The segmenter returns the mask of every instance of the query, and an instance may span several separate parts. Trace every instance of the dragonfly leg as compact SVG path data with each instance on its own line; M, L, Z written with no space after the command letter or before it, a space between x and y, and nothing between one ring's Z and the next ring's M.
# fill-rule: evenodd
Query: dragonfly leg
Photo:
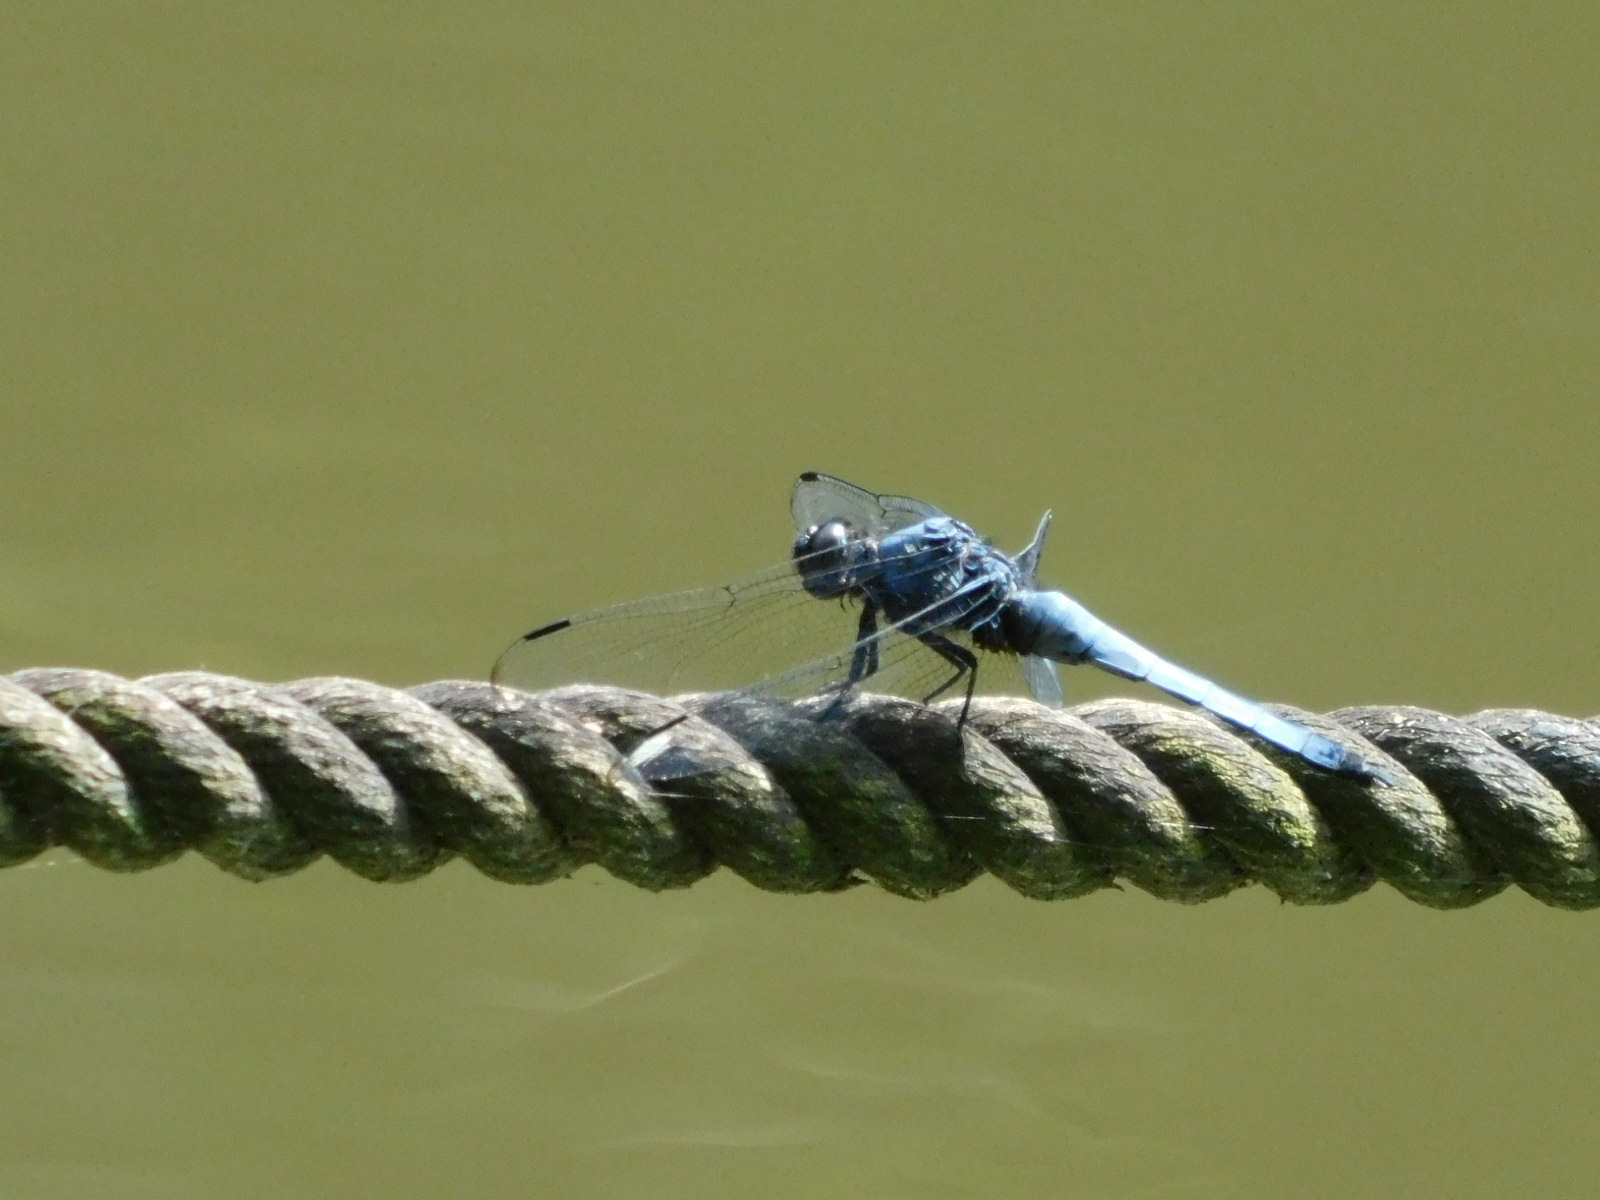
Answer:
M870 598L863 602L850 669L847 679L823 690L835 692L834 697L822 714L824 720L836 717L856 685L877 672L880 666L880 642L877 625L878 607Z
M880 665L879 653L880 647L877 635L878 606L868 597L863 603L847 686L853 685L877 672Z
M977 656L970 650L935 632L928 632L918 635L918 639L956 668L952 676L922 700L923 704L928 704L958 683L965 674L967 683L963 706L957 728L964 728L975 689L977 669Z

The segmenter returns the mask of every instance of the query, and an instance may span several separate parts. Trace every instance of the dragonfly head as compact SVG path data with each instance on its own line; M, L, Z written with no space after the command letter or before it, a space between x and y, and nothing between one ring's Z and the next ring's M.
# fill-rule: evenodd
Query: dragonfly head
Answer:
M818 599L830 599L846 596L859 588L860 569L872 561L876 544L860 530L843 520L836 519L804 530L795 538L793 558L806 592Z

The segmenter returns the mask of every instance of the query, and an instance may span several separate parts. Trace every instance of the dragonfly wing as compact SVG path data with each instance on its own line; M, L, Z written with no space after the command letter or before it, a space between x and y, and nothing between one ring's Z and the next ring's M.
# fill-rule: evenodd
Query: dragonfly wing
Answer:
M1020 660L1021 672L1031 695L1042 704L1058 708L1064 705L1064 692L1055 663L1048 659L1033 655L1025 655Z
M792 560L725 585L663 595L597 609L538 627L513 643L495 664L491 679L529 691L581 682L631 687L662 694L687 691L744 689L752 684L769 691L799 696L849 679L861 636L860 609L856 599L820 600L807 593ZM889 628L879 628L867 645L877 649L880 666L890 666L915 653L919 644ZM922 554L915 569L937 571L945 564L941 556ZM958 596L949 611L959 620L965 598ZM888 672L874 688L897 677Z
M1053 516L1052 512L1047 511L1043 516L1037 528L1034 538L1026 548L1015 556L1014 561L1023 576L1024 583L1029 587L1037 587L1037 571L1044 544Z
M804 531L837 520L842 520L871 536L878 537L930 518L945 515L932 504L909 497L874 493L835 477L815 472L806 472L800 476L794 488L791 506L797 529Z
M856 627L856 613L840 604L820 601L806 593L792 563L785 563L729 584L663 595L597 609L539 627L512 644L496 661L492 680L530 691L579 682L612 684L666 694L683 690L736 688L787 666L853 643Z
M922 699L948 686L953 670L951 663L907 631L935 613L952 624L936 631L947 640L971 651L973 644L969 634L957 627L960 621L988 601L988 589L984 580L976 580L892 625L885 626L868 636L842 645L839 649L741 690L799 697L858 683L864 689ZM854 668L863 657L876 658L877 668L869 677L855 679ZM1015 656L994 656L980 655L984 663L995 657L1015 663ZM980 681L988 673L980 667Z

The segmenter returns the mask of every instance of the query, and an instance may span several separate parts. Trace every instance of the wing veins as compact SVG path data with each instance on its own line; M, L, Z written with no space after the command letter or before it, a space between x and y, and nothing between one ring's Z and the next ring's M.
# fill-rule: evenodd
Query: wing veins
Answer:
M822 603L806 592L796 563L792 560L728 583L664 594L593 609L541 627L509 647L498 660L491 678L516 683L539 677L539 686L557 686L556 671L572 671L561 683L576 682L578 677L644 672L676 688L697 664L720 661L717 666L772 654L777 647L826 638L825 622L801 619ZM973 605L951 604L976 590L969 583L875 634L881 646L905 627L942 608L941 629L964 618ZM806 659L752 686L760 688L770 681L826 671L831 661L854 652L854 620L847 634L840 622L841 650ZM924 548L877 560L872 569L881 570L904 558L921 555L927 559L908 572L912 577L942 568L953 556L929 552ZM841 611L854 607L840 600ZM891 650L891 660L904 656Z

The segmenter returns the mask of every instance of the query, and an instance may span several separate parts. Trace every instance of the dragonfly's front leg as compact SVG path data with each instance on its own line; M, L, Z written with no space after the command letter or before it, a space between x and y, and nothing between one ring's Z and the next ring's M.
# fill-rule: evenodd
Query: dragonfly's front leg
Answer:
M836 693L822 714L825 719L837 716L854 687L863 680L876 673L880 667L880 643L877 618L880 610L873 600L866 598L863 603L848 676L844 681L823 690Z
M865 598L863 603L849 676L846 685L847 689L878 671L880 664L879 654L880 650L877 628L878 605L870 598Z

